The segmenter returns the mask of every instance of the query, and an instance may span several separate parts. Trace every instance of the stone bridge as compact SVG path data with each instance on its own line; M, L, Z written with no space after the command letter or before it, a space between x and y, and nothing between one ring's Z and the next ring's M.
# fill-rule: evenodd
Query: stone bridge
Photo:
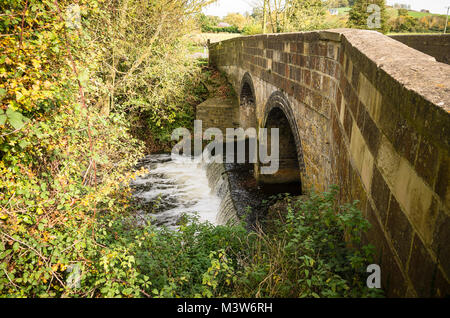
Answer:
M314 32L263 35L236 38L210 45L210 63L225 73L239 96L239 106L235 120L242 127L280 127L280 172L273 176L260 175L256 166L256 178L262 183L277 184L297 181L303 192L326 190L332 183L340 186L340 202L359 200L360 209L372 225L366 239L376 247L377 255L376 261L382 268L382 285L388 296L439 297L450 295L450 155L450 65L438 62L434 58L393 39L374 31L340 29Z

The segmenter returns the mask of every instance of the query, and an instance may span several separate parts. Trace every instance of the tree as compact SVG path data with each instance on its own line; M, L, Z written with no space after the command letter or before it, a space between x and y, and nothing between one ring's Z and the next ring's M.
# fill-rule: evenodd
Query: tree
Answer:
M89 25L92 34L100 34L94 38L98 46L103 47L102 66L99 71L104 87L103 108L108 112L119 106L129 111L150 113L155 122L159 125L172 121L179 101L184 99L184 89L189 78L188 74L193 74L195 68L193 64L186 60L186 53L181 41L182 37L195 27L196 17L206 5L216 0L167 0L151 1L152 5L147 2L136 0L104 0L101 7L103 14ZM95 32L106 28L108 32Z
M266 0L264 0L263 9L262 24L263 34L267 33L266 32L267 26L267 7L268 1Z
M225 22L233 26L237 26L241 31L247 23L247 20L242 14L238 13L230 13L222 20Z
M380 31L384 33L388 32L387 17L386 8L385 4L385 0L355 0L354 4L350 10L349 15L348 26L352 28L367 29L371 29Z
M329 5L327 6L331 8L335 8L348 7L349 5L349 1L347 0L329 0L327 4Z
M286 1L287 5L286 10L286 16L284 28L285 31L301 31L310 30L321 29L323 25L323 19L326 12L325 7L325 3L321 0L289 0L291 1Z
M259 0L254 5L255 7L253 12L260 18L264 34L268 27L269 32L275 33L319 29L323 26L323 17L325 14L325 2L321 0Z
M199 25L201 29L206 28L215 27L220 22L220 18L217 16L205 15L204 13L200 13L197 18L198 22Z
M419 24L419 20L418 19L408 15L401 15L396 18L396 20L395 18L391 24L391 31L398 32L416 32Z
M401 16L408 16L408 10L406 9L398 9L397 12L398 10L398 15Z

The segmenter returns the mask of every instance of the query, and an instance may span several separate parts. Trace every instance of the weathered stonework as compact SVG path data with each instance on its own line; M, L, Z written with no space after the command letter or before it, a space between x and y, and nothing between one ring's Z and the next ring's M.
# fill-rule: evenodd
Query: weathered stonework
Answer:
M202 121L202 133L204 133L206 129L215 127L219 129L225 134L227 128L235 128L239 127L239 108L236 107L237 103L235 100L226 98L217 97L208 99L204 102L197 106L196 115L196 119Z
M395 35L389 36L392 38L403 43L410 47L429 55L435 57L437 61L443 63L450 64L450 34L423 34L415 35L404 34L400 35Z
M359 199L361 210L372 225L366 239L376 246L378 263L382 268L383 287L389 296L450 296L450 250L449 245L450 217L450 66L436 61L434 57L422 53L377 32L361 30L340 29L314 32L262 35L236 38L210 45L210 63L226 73L240 97L240 121L247 126L254 121L261 127L273 124L271 110L275 107L282 111L293 134L299 169L292 172L300 174L303 191L326 190L331 183L341 186L340 199L347 202ZM273 104L274 93L286 102Z

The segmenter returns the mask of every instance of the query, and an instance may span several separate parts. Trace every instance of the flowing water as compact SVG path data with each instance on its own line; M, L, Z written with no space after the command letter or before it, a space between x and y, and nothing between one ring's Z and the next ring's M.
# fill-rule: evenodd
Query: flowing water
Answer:
M198 214L200 221L207 221L213 224L218 224L217 217L221 203L220 197L210 188L205 165L200 163L196 163L189 158L182 156L176 156L173 161L170 154L149 155L140 161L138 168L148 168L149 174L137 178L132 184L134 195L142 207L137 213L141 220L151 219L152 223L158 226L166 226L170 228L175 228L184 214L189 215Z
M249 228L264 217L268 207L266 203L272 194L259 186L253 176L253 164L235 164L203 163L196 162L189 157L179 156L172 158L170 154L149 155L140 161L138 168L147 168L149 173L136 179L131 185L133 189L134 196L140 207L136 214L138 220L141 224L148 220L157 226L165 226L175 229L184 219L183 215L198 215L200 221L207 221L215 225L235 224L241 220L246 221Z

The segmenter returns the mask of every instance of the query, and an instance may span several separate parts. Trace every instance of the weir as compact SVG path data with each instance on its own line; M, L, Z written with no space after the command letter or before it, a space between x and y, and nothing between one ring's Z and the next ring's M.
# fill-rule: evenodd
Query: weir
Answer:
M208 183L213 193L215 193L220 199L220 204L219 208L217 212L216 222L221 225L230 224L237 224L240 220L233 200L231 194L231 189L229 179L223 164L216 163L208 164L206 168L207 172Z
M211 163L205 165L210 188L219 197L221 201L217 216L217 224L224 224L245 221L249 229L259 220L264 219L268 206L262 201L268 201L272 195L282 193L301 194L301 183L299 177L297 155L291 151L290 147L294 141L288 138L290 131L287 122L287 126L282 131L280 138L281 148L281 155L278 163L279 167L277 174L262 176L259 172L260 167L258 163L251 163L249 153L252 140L247 137L243 142L245 149L245 162L238 164L238 139L230 140L223 145L223 163ZM255 128L253 121L246 116L241 116L237 100L213 97L197 106L196 120L202 121L203 132L209 128L218 128L225 137L227 128L238 128L238 124L241 119L247 123L245 129ZM241 107L247 108L251 106L253 95L250 87L244 87L244 90L248 90L244 97L245 101L240 103ZM227 163L230 158L227 148L234 149L233 163ZM278 128L278 125L272 125L269 121L267 128ZM252 116L251 110L246 115ZM271 152L270 146L266 151ZM245 113L249 109L244 109ZM256 146L258 141L254 141Z

